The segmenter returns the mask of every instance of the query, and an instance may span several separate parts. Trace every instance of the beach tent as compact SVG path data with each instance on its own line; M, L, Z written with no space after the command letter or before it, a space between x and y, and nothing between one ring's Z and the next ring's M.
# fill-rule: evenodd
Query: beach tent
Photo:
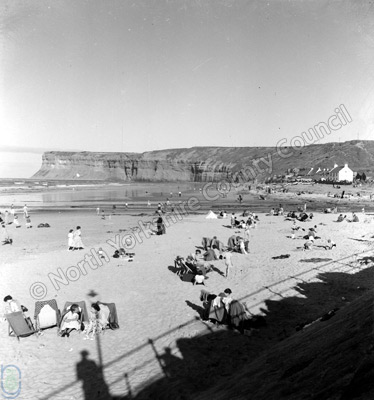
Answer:
M210 210L206 217L206 219L217 219L217 215L212 211Z

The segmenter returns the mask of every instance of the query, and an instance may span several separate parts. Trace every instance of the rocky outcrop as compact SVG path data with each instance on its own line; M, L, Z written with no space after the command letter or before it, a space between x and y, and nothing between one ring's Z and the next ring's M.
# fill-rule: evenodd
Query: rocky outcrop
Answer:
M48 152L43 154L41 169L32 177L39 179L64 179L131 181L185 181L198 182L240 179L247 181L255 178L260 180L270 175L284 175L287 170L295 168L302 169L307 171L311 168L333 166L334 164L343 165L347 162L354 171L363 171L372 176L374 163L374 141L350 141L343 143L314 144L303 148L247 147L234 148L214 147L195 147L187 149L175 149L138 153L65 152Z

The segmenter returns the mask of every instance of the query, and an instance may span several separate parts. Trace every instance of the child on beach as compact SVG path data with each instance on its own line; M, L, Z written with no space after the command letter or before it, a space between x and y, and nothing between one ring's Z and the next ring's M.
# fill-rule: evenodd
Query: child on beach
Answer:
M69 310L64 316L61 323L59 334L62 337L69 337L71 332L74 330L78 330L79 331L81 327L80 316L80 309L78 305L76 304L72 304Z
M74 249L74 238L73 229L70 229L68 235L68 251L73 251Z
M294 239L295 239L295 238L296 230L297 232L300 228L296 223L296 221L294 221L292 226L291 229L291 238Z
M333 247L336 247L336 243L330 239L327 240L327 245L325 247L326 250L332 250Z
M16 228L20 228L21 226L19 223L18 217L16 214L14 217L14 221L13 221L16 227Z
M30 216L26 216L26 228L32 228Z
M312 250L314 242L314 238L311 236L304 244L304 250L303 248L304 252L306 250Z

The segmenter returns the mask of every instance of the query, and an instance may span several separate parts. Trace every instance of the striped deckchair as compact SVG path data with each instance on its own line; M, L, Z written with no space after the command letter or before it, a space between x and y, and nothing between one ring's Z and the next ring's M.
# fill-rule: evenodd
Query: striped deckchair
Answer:
M44 329L56 326L59 324L60 316L60 311L58 308L57 303L55 299L39 301L35 302L35 310L34 314L35 324L35 328L38 330Z

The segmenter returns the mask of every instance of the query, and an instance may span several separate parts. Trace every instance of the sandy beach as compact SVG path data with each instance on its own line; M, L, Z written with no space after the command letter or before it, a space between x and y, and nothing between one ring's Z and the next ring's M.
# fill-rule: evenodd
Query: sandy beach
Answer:
M373 215L359 214L359 223L335 222L337 214L314 213L314 220L299 224L306 229L317 224L319 238L313 250L302 251L304 231L297 235L295 240L290 239L292 222L280 216L270 216L260 212L258 228L251 230L250 253L246 255L235 253L232 258L234 267L231 276L227 279L220 273L225 271L224 260L215 261L216 271L209 273L205 287L181 281L171 270L176 256L186 256L200 246L202 237L216 236L226 244L228 238L237 231L229 227L230 219L205 219L205 213L184 215L180 220L170 221L166 235L161 236L140 234L131 249L135 254L133 262L112 258L115 248L113 244L118 243L136 227L152 220L153 210L139 216L123 213L114 214L103 219L94 210L36 211L30 208L33 228L26 229L20 216L21 229L9 224L7 229L14 242L1 248L1 263L0 298L10 294L29 309L29 314L33 319L35 299L55 299L60 309L69 301L85 301L87 305L97 300L116 303L120 329L106 332L93 341L84 341L81 333L73 332L70 338L57 337L57 328L45 329L43 337L34 335L20 340L7 336L8 322L0 323L2 365L15 364L22 372L22 399L53 399L162 398L193 398L194 394L217 383L211 365L205 372L204 387L195 387L200 378L187 385L178 378L198 368L200 355L214 359L214 343L202 340L213 332L222 332L230 352L225 351L221 358L232 367L225 374L235 372L232 356L250 343L251 338L221 326L215 326L199 319L202 304L198 298L202 288L216 294L230 287L234 298L244 300L252 314L267 314L269 301L275 302L289 298L306 298L295 286L301 282L320 282L319 275L330 271L352 273L357 259L373 249ZM77 225L81 226L84 250L67 252L67 233ZM169 392L154 398L146 389L166 377L169 383ZM93 268L85 260L101 247L109 258ZM282 330L280 326L271 325L259 348L265 349L271 342L270 335L277 336ZM322 248L330 237L338 246L329 252ZM319 312L328 311L329 305L327 298L325 304L319 304ZM201 337L199 346L182 346ZM271 258L289 253L289 258L278 259ZM185 372L189 352L196 355L196 359L190 358ZM50 228L36 228L41 223L48 223ZM237 211L244 208L236 205Z

